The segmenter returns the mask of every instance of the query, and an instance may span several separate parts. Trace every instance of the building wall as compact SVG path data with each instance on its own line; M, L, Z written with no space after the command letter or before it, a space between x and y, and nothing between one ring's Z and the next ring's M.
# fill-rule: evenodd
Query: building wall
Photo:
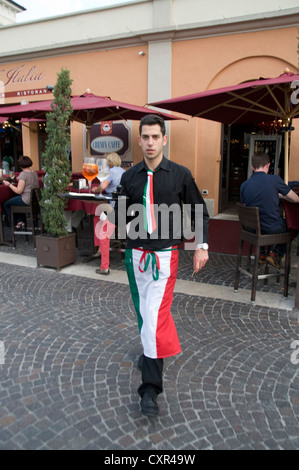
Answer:
M42 94L48 84L55 85L58 73L64 68L69 69L72 81L72 95L80 95L89 89L91 93L103 96L108 96L116 100L142 105L147 102L148 93L147 84L148 65L146 56L139 56L140 47L125 48L81 54L76 54L16 63L1 64L0 77L4 85L5 93L14 95L5 98L5 103L20 103L24 100L28 102L52 98L52 95ZM73 125L72 142L73 171L79 171L82 165L83 147L83 125ZM137 132L138 122L134 123L133 154L138 158L139 147L137 143ZM24 151L27 155L33 152L33 148L24 144ZM20 96L15 96L19 91L23 91ZM38 157L34 164L38 166Z
M143 44L153 32L163 35L168 32L172 31L172 38L179 37L187 32L190 38L190 31L196 27L202 27L222 26L233 24L240 24L251 19L262 19L263 23L268 18L283 18L291 13L298 12L298 0L256 0L249 2L234 0L211 0L207 2L200 0L138 0L130 3L116 6L99 8L84 12L61 16L40 21L14 25L12 32L9 26L1 30L1 43L0 58L18 56L26 54L39 53L44 54L62 53L66 47L82 48L88 45L91 49L105 47L112 43L121 45L127 43Z
M83 93L88 89L93 93L130 103L141 105L173 97L225 86L260 77L273 77L283 73L287 66L291 72L297 72L297 45L299 10L294 0L284 0L284 10L279 9L280 2L276 0L246 3L233 0L223 2L216 0L206 3L195 0L141 0L124 6L98 9L90 12L0 29L3 47L0 52L0 79L5 95L1 102L10 103L47 99L53 96L42 94L47 84L55 84L57 73L64 67L68 68L73 80L72 91L74 95ZM218 209L221 132L221 124L190 117L187 121L170 122L167 126L170 136L167 154L171 159L190 168L200 188L208 190L208 199L211 215L216 214ZM74 172L81 169L83 153L83 130L81 125L74 123L72 127L72 155ZM292 132L292 143L289 178L299 180L299 167L296 163L299 147L299 130ZM38 162L34 146L36 133L32 132L31 139L27 135L24 141L24 153L34 155L35 166ZM137 142L138 122L133 124L133 147L134 163L142 158ZM33 94L25 95L26 90L33 90ZM15 96L20 89L24 94Z
M16 23L16 13L26 10L15 2L12 2L8 0L0 0L0 25L8 25Z
M222 22L228 19L230 20L235 19L239 20L243 17L256 17L265 16L270 13L278 12L282 13L285 10L298 7L298 3L297 0L284 0L283 2L280 0L252 0L250 2L246 2L238 0L229 0L225 1L213 0L206 2L198 0L189 0L185 1L179 0L173 0L173 20L174 24L190 24L195 23L195 20L205 22Z
M262 77L274 77L280 75L288 68L291 72L298 73L297 64L298 60L297 49L297 41L298 31L297 27L213 37L183 41L173 42L172 67L172 96L180 96L206 90L219 88ZM176 123L175 125L183 129L184 139L182 139L182 132L172 132L171 148L170 152L180 163L187 164L195 176L200 188L209 190L208 199L214 200L214 210L217 214L219 190L220 141L221 125L203 119L193 118L187 123ZM299 180L299 165L295 163L299 152L298 141L299 127L295 123L296 131L292 133L292 143L289 174L291 180Z

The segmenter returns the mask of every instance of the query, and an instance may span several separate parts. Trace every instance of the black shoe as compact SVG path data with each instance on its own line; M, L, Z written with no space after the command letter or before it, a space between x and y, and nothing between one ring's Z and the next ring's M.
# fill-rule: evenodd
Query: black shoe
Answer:
M144 393L141 400L141 412L146 416L150 417L154 417L158 416L159 412L159 408L157 402L157 397L156 392L153 391L149 392L144 392Z

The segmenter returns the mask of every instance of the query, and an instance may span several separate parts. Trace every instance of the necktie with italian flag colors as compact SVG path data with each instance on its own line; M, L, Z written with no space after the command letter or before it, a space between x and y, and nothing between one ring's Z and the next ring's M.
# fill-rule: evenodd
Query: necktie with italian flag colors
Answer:
M143 202L144 210L144 228L150 235L156 228L156 223L154 211L153 185L153 178L154 170L147 170L147 181L144 188Z

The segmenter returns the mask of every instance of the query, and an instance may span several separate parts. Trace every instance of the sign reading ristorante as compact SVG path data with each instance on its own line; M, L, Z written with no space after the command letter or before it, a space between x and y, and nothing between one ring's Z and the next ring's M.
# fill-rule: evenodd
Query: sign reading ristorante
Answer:
M34 96L43 94L52 93L52 91L48 90L45 88L34 88L36 89L24 90L19 90L12 92L0 92L0 98L16 97L20 96Z

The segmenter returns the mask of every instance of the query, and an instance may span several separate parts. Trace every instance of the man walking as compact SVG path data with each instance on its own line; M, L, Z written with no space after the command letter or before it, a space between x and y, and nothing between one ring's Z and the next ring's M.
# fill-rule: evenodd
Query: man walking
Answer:
M163 156L163 150L167 142L164 120L156 115L147 115L141 120L139 129L140 133L138 140L144 160L124 173L121 180L122 192L127 198L127 207L135 209L129 229L125 263L133 301L137 314L139 329L144 352L139 361L142 374L142 383L138 390L141 400L141 412L148 416L158 416L157 395L163 391L163 359L180 353L181 349L175 325L170 312L173 296L173 291L177 275L178 261L178 245L182 241L181 220L182 203L191 208L191 220L203 230L197 228L195 232L197 246L193 258L193 270L195 274L203 268L208 260L208 214L205 203L189 170L182 166L170 161ZM196 211L200 206L202 218L200 225L195 219ZM143 211L143 217L138 219L139 223L136 226L136 207Z

